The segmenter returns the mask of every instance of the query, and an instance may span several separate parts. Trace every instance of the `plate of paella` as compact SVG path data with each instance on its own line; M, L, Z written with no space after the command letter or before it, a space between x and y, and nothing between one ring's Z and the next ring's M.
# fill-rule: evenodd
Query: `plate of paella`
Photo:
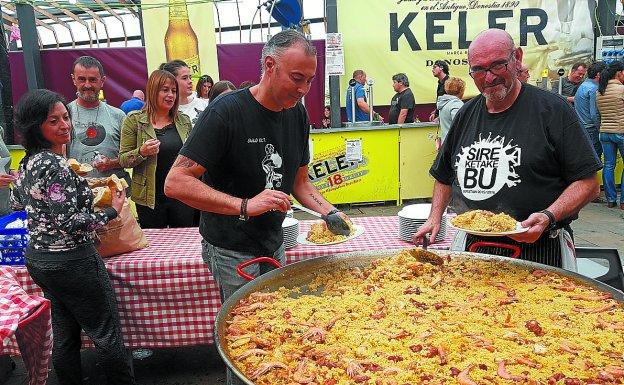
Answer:
M357 237L363 234L365 230L363 226L355 225L348 219L346 221L350 229L350 235L343 235L333 234L327 227L326 223L323 221L317 221L312 224L307 234L303 233L297 237L297 242L304 245L332 245L348 241Z
M504 212L496 214L486 210L472 210L461 214L451 219L449 225L454 228L470 234L481 236L504 236L526 232L528 228L522 227L521 223L516 220Z

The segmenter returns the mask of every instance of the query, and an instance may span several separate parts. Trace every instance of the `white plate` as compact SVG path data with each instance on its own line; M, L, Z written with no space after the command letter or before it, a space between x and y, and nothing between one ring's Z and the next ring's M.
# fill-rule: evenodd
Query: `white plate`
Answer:
M400 211L398 215L405 218L414 219L427 219L430 213L431 209L431 204L426 203L424 204L414 204L406 206Z
M285 217L283 222L282 225L283 228L297 225L300 222L296 219L291 217Z
M357 237L363 234L365 230L363 226L357 225L353 225L355 230L351 235L343 239L336 241L328 243L324 243L320 244L311 242L306 239L307 234L300 234L297 238L297 242L301 244L308 245L318 246L331 245L340 243L348 241Z
M507 236L508 235L517 234L526 232L530 228L523 228L520 223L521 222L516 222L516 229L514 230L502 232L486 232L471 230L461 228L454 226L449 220L448 226L455 229L462 231L469 234L487 237Z

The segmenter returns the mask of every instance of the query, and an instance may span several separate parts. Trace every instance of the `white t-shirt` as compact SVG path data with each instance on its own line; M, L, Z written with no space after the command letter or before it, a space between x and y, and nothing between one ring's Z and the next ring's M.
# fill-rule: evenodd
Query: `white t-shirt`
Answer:
M185 114L190 118L193 125L194 126L200 113L207 107L208 101L204 99L195 97L196 96L189 96L190 102L184 105L180 104L179 107L179 111Z

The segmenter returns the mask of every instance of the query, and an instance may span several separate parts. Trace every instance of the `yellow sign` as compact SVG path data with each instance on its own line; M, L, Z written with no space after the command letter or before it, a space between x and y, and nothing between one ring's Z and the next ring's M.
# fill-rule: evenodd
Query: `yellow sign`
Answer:
M477 90L468 74L467 50L470 43L480 31L495 27L507 30L516 42L524 51L524 63L528 66L531 76L529 82L534 84L540 77L543 69L547 67L552 78L559 67L568 69L576 62L590 60L593 48L593 12L587 0L519 0L515 1L495 0L384 0L368 1L364 7L360 1L338 1L338 29L343 35L346 75L341 78L341 102L344 107L346 88L354 70L363 69L369 78L375 80L375 104L388 104L395 92L392 87L392 75L403 72L407 75L417 103L434 103L436 95L437 79L432 75L431 68L435 60L444 60L449 64L451 76L459 76L467 82L466 97L477 95Z
M155 70L161 63L176 59L185 61L189 67L195 82L202 74L209 74L214 80L218 79L218 67L215 35L213 21L213 3L195 0L170 0L166 3L162 0L142 0L142 9L148 72Z
M336 204L398 200L399 195L398 144L398 129L386 130L360 131L316 134L311 132L314 153L308 168L308 173L312 182L330 202ZM355 141L361 145L361 160L349 161L347 153L348 141Z

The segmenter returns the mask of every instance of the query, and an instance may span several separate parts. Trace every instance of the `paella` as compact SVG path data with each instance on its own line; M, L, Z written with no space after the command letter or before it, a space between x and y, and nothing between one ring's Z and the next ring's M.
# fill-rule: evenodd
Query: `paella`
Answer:
M466 230L485 232L493 232L497 233L515 230L517 225L517 221L506 213L500 213L496 214L485 210L473 210L461 214L455 217L451 220L451 224L455 227Z
M316 385L367 384L371 385L436 384L624 384L624 308L608 293L599 291L582 282L550 271L528 268L498 261L478 260L459 257L442 257L416 249L398 253L392 257L375 260L367 268L347 268L318 274L306 288L282 288L269 292L255 292L243 299L232 309L224 341L225 350L238 370L255 384Z
M317 244L325 244L338 242L350 237L350 236L354 234L355 229L353 224L349 218L343 216L343 218L349 227L349 235L334 234L329 230L325 221L315 221L311 226L306 238L307 241Z

